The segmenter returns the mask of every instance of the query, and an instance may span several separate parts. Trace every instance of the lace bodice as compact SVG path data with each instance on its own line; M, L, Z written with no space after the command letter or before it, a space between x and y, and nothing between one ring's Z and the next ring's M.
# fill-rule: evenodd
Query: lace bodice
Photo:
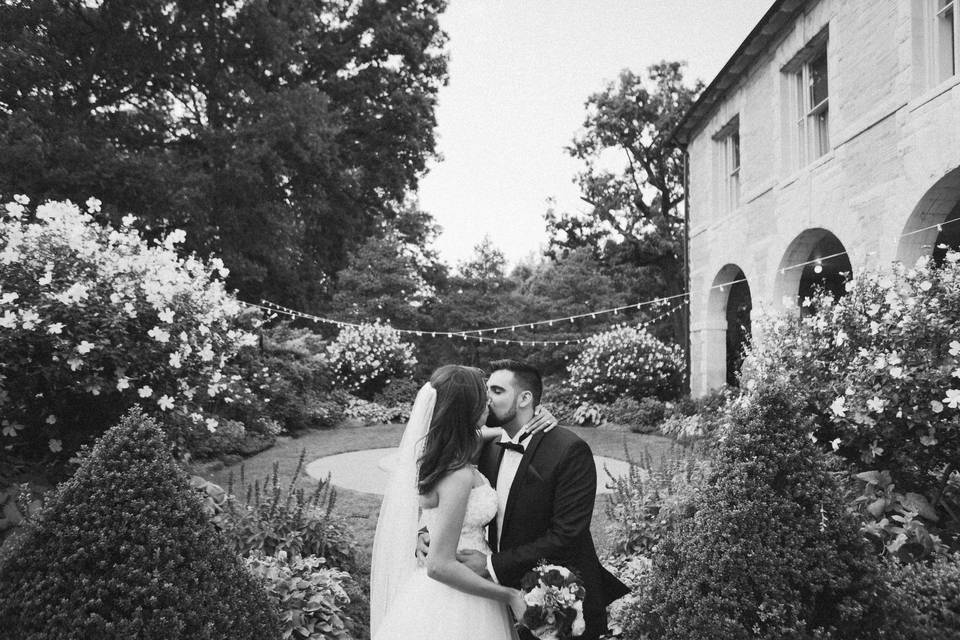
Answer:
M458 547L460 549L472 549L488 553L489 549L487 544L486 525L497 516L498 500L496 493L484 476L482 483L472 489L469 495ZM436 508L422 510L421 519L421 525L433 530L438 513Z

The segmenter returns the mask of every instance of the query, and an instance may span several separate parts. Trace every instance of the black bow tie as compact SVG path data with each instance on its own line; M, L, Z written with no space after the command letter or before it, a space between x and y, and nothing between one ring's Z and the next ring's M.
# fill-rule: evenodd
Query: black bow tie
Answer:
M501 447L506 450L510 450L523 454L525 450L523 446L519 444L513 442L505 441L498 441L494 444Z

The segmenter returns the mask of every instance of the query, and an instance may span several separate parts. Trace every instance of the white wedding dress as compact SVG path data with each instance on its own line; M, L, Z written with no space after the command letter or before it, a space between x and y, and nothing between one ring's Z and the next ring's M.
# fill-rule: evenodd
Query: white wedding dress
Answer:
M508 640L516 637L507 606L494 600L467 594L428 577L425 568L421 567L415 571L389 606L374 640ZM496 492L483 477L483 482L472 489L469 495L458 548L490 552L486 539L486 525L496 517L498 502ZM436 521L437 508L423 510L420 523L430 529Z

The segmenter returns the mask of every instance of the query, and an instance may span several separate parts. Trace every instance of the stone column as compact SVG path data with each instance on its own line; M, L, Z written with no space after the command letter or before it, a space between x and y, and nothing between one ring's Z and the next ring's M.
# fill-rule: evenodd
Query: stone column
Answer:
M691 328L692 366L691 393L692 397L701 397L711 390L723 386L726 382L726 337L727 323L725 319L720 318L694 324Z

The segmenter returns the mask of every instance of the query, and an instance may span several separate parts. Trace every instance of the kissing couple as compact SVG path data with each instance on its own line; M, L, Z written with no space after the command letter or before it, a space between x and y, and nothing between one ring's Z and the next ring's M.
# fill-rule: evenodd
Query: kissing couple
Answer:
M597 484L596 470L590 447L571 431L558 426L549 412L539 410L543 382L537 369L520 361L502 360L491 363L489 379L479 369L456 365L440 366L418 393L399 447L398 460L384 496L374 541L371 571L371 633L373 640L530 640L530 631L516 628L512 619L521 620L527 605L520 590L521 578L543 560L566 567L581 577L585 587L583 640L595 640L606 631L606 605L628 592L628 588L600 565L590 531Z

